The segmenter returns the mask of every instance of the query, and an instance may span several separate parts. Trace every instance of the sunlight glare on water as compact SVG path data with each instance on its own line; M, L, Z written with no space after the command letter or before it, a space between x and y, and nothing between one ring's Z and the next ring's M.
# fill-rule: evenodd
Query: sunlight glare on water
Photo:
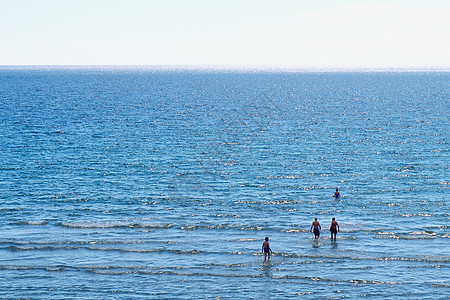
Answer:
M302 296L308 298L445 298L450 292L450 272L448 147L449 129L448 72L294 72L86 68L23 68L0 68L0 144L2 156L0 162L0 206L2 235L0 239L0 296L7 298L129 298L285 298ZM263 263L261 245L267 235L274 253L270 262ZM318 243L309 229L316 216L323 227ZM335 242L331 241L329 228L333 216L341 226ZM342 196L336 200L332 196L337 187Z

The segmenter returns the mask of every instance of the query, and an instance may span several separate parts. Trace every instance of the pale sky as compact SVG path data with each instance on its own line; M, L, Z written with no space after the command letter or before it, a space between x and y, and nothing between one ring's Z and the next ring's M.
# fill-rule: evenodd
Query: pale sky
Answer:
M450 67L450 0L215 0L0 0L0 65L249 65L318 67Z

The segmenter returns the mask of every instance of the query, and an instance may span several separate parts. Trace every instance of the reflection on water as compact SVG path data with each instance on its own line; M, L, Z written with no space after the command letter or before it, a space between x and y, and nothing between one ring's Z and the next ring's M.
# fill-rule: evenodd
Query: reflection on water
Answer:
M262 267L263 275L267 277L272 277L272 269L273 263L271 261L267 261L262 263Z
M335 239L331 240L331 244L333 249L337 249L338 248L338 244L337 240L333 240Z

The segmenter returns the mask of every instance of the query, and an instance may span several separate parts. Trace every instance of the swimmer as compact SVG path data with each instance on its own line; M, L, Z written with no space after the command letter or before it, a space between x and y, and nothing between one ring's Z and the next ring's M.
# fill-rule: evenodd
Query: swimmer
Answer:
M272 251L269 244L269 238L267 237L265 237L265 241L263 243L262 247L262 251L264 254L264 261L269 260L270 260L271 253Z
M335 198L339 198L340 196L340 194L337 188L336 191L333 196Z

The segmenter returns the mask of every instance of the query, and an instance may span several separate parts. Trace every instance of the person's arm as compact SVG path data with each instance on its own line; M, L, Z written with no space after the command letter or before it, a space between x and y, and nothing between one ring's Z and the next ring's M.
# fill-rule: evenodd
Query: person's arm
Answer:
M314 223L311 225L310 231L311 233Z
M340 231L340 228L338 222L337 225L338 231Z

